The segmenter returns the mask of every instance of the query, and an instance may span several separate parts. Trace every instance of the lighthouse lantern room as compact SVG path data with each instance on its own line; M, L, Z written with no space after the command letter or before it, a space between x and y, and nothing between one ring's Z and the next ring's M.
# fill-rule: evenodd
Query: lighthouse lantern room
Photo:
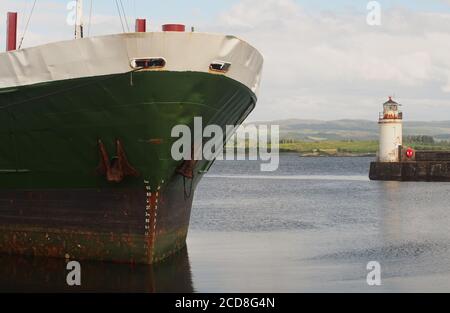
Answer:
M394 101L389 96L389 100L383 104L383 111L379 117L379 124L380 134L378 158L378 162L400 162L400 148L402 145L402 127L403 115L399 108L401 105Z

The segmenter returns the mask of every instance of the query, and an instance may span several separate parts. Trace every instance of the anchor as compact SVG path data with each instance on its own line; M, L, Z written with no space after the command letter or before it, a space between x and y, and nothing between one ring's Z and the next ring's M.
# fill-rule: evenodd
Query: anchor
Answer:
M99 175L105 176L108 182L120 183L126 176L138 177L139 175L138 171L131 166L126 156L125 151L119 139L116 140L116 151L117 155L110 159L107 151L101 139L98 139L98 143L100 158L100 163L96 170Z
M194 159L194 149L192 146L191 153L191 158L187 160L186 159L180 164L176 170L176 172L185 178L188 178L192 180L194 177L194 169L198 161Z
M183 177L183 181L184 195L185 200L189 199L192 195L193 188L194 170L198 162L197 160L194 160L194 149L192 146L191 152L191 156L190 160L185 159L178 167L175 172ZM187 188L186 179L190 180L190 186L191 187Z

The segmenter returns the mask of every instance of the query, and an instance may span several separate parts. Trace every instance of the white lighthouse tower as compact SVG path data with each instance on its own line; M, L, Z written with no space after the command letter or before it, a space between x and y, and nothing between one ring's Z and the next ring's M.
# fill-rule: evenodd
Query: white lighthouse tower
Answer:
M400 162L399 148L402 144L402 123L403 115L399 108L400 104L394 101L389 96L389 100L383 104L383 112L380 113L379 120L380 136L379 145L378 162Z

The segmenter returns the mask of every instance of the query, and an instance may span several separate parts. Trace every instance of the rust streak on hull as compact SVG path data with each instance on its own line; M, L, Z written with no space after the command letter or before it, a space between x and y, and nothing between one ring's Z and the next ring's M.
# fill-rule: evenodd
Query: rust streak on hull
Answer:
M130 189L78 190L48 190L0 191L0 253L67 258L79 260L91 260L112 261L122 263L153 263L163 259L184 247L189 221L192 199L185 199L182 187L182 178L177 176L164 188L157 186L153 192L144 188Z

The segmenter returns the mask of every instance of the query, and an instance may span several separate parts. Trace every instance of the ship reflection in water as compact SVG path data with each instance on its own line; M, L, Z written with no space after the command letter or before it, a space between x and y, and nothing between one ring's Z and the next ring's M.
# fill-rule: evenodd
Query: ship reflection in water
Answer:
M81 262L81 286L67 286L66 277L70 271L66 269L66 260L50 258L37 258L4 255L0 255L0 292L138 292L153 293L176 292L187 293L194 292L187 249L185 248L174 256L156 265L140 265L120 264L101 262Z
M28 259L17 257L0 257L0 285L2 291L159 292L406 292L450 291L450 183L384 182L372 182L367 178L371 158L301 158L294 154L280 155L280 169L274 173L261 172L257 161L217 161L199 185L194 201L188 238L189 259L186 250L162 263L152 266L135 266L104 263L82 263L82 286L74 288L66 286L65 260ZM381 286L369 286L366 279L368 272L365 267L373 260L381 264Z

